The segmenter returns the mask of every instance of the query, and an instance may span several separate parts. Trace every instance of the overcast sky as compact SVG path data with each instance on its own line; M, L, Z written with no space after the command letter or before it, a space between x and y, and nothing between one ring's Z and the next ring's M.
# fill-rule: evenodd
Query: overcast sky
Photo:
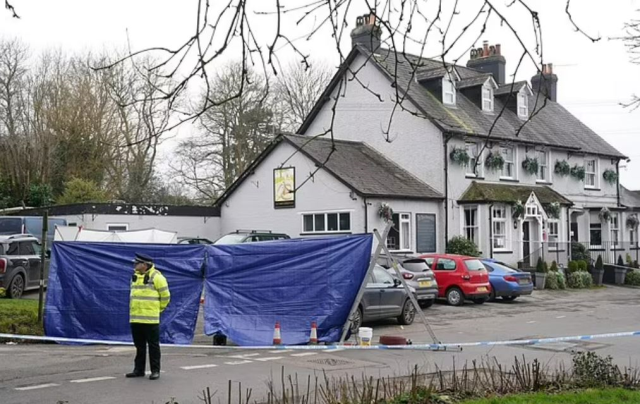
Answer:
M554 64L554 71L558 76L558 101L585 123L631 159L621 171L621 183L632 189L640 189L640 109L632 113L618 105L628 101L633 93L640 95L640 65L631 64L623 44L608 39L621 35L624 22L640 17L640 0L581 0L572 2L572 14L581 27L590 35L603 37L595 45L573 29L564 11L565 1L555 0L532 0L527 3L540 14L545 60ZM0 37L20 37L35 53L52 47L73 52L127 47L127 38L133 50L154 46L172 47L177 45L193 34L197 0L122 0L100 1L74 0L11 0L22 19L12 19L4 9L0 9ZM483 38L492 43L502 43L502 54L507 58L507 72L512 73L522 52L517 40L506 26L492 19ZM338 64L339 58L328 31L322 31L309 41L299 37L296 44L315 59L333 67ZM526 14L513 12L510 16L511 24L517 24L518 32L528 41L532 40L531 20ZM478 0L462 0L460 23L452 25L453 30L462 28L465 16L472 16L482 3ZM263 17L258 23L258 36L268 41L272 41L273 18ZM529 79L535 72L533 64L528 62L518 72L517 79ZM434 42L427 47L426 56L437 55L441 45ZM349 52L350 42L347 34L341 44L342 52ZM275 1L260 0L258 7L272 8ZM232 48L226 56L227 60L240 58L239 53ZM360 1L355 1L352 15L363 14L367 9L355 7ZM495 0L496 6L504 8L511 0ZM301 34L308 32L314 21L309 21ZM291 53L281 55L283 63L292 57ZM295 20L291 19L288 24L296 34ZM476 37L470 37L461 48L466 48ZM192 128L181 128L182 135L192 132ZM417 45L409 45L409 51L418 52ZM464 64L468 58L466 54L459 62ZM165 158L170 152L170 146L164 150ZM227 3L213 0L212 4Z

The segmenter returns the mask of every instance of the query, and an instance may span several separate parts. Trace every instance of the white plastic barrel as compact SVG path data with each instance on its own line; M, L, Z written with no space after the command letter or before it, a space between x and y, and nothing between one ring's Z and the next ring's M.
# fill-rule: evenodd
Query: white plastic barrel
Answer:
M364 327L360 327L359 330L359 337L362 345L366 346L370 346L373 338L373 330L372 328Z

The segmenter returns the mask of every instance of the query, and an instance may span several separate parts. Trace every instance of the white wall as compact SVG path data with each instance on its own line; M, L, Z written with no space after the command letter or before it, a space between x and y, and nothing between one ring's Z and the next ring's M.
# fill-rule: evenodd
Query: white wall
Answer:
M219 217L171 216L149 215L119 215L97 214L83 214L79 215L55 216L56 217L66 219L68 223L74 223L85 228L95 230L107 230L109 224L127 224L129 230L134 230L154 228L167 231L173 231L178 233L178 237L200 237L207 238L213 241L220 237L221 226Z

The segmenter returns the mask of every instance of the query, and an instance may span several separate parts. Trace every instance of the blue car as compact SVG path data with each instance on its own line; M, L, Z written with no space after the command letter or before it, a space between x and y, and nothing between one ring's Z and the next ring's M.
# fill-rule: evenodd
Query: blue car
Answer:
M511 301L520 296L531 295L534 287L530 273L511 268L500 262L493 259L483 259L482 261L488 272L491 286L491 294L489 300L494 301L497 297L501 297L504 301Z

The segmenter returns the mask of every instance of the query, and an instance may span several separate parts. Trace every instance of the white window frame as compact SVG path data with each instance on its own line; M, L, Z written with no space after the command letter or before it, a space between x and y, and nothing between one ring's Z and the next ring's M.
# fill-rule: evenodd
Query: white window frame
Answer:
M482 86L482 110L486 112L494 112L494 92L492 87L486 83Z
M107 223L106 227L107 231L114 231L118 232L119 231L129 231L129 224L127 223ZM123 227L126 229L122 230L113 230L112 227Z
M504 165L502 170L500 174L500 179L506 179L513 180L517 179L517 148L513 146L508 146L502 145L504 146L500 146L500 153L504 160ZM511 172L511 176L504 175L509 164L511 164L512 168ZM506 150L511 150L511 161L507 160L506 153L503 152Z
M613 248L617 248L621 246L622 240L622 235L620 225L621 227L621 216L620 212L611 212L611 219L609 223L609 231L610 243ZM614 234L616 235L614 238Z
M523 87L518 93L517 98L517 106L518 116L522 119L528 119L529 117L529 113L528 98L526 92L523 90L527 87Z
M638 233L637 229L632 228L630 229L629 230L629 241L630 249L634 249L635 248L638 241L637 236L638 238Z
M589 212L589 225L588 229L589 233L589 248L592 249L598 249L602 248L602 242L604 242L603 237L603 233L604 229L603 228L602 223L596 215L595 221L593 217L593 212ZM593 244L592 238L591 235L591 225L593 224L599 224L600 226L600 235L601 243L599 244Z
M550 157L550 152L547 150L539 150L536 152L539 164L539 170L538 170L536 182L545 183L551 183ZM542 164L542 160L541 156L544 156L545 165ZM540 173L543 173L545 178L541 178Z
M329 211L307 212L300 212L301 220L301 234L309 235L316 234L348 234L352 232L353 223L352 222L353 219L351 210L339 210L335 211ZM338 230L328 230L328 214L338 214L337 222L338 226ZM325 230L316 230L315 227L315 215L324 215ZM349 229L344 229L340 228L340 214L349 214ZM305 216L313 216L313 231L305 231Z
M482 157L479 155L477 155L481 149L480 145L475 142L465 142L465 149L470 158L469 162L465 168L465 176L470 177L482 177L484 173L483 170ZM477 165L477 173L471 171L474 166L476 165L476 161L480 161ZM474 153L471 153L471 150L474 150Z
M585 174L584 187L587 189L597 189L599 184L598 182L599 178L599 166L597 158L590 158L584 160ZM589 162L594 162L594 172L589 172L588 170ZM593 175L593 185L589 185L587 179L589 175Z
M480 214L480 210L478 205L465 205L461 207L461 233L464 237L468 239L467 231L469 230L473 231L475 237L472 241L479 247L481 242L481 235L480 231L481 225ZM475 210L475 224L471 225L467 224L466 217L466 211L468 211Z
M398 242L399 249L392 249L388 244L387 246L390 250L395 252L402 251L411 251L412 232L411 228L411 220L412 214L408 212L394 212L394 215L398 214L398 223L400 228L398 230L397 228L399 241ZM406 241L403 229L406 225L408 228L407 235L408 239Z
M453 79L450 73L447 73L442 79L442 101L444 105L449 105L456 106L456 93L455 84ZM451 102L447 102L447 95L451 95ZM448 84L450 87L450 89L447 89Z
M505 205L496 205L491 208L491 212L492 238L491 242L493 251L499 252L502 251L510 251L510 239L509 212L509 208ZM501 235L500 238L504 238L504 246L500 247L495 244L498 239L496 229L496 224L501 223L504 225L504 235ZM505 213L499 218L495 218L495 212L499 210L503 211Z
M562 232L561 225L561 220L557 219L549 219L548 223L547 236L548 245L550 251L558 251L561 241L561 236ZM554 233L551 231L554 226L556 227L556 232ZM555 241L552 241L552 235L555 236Z

